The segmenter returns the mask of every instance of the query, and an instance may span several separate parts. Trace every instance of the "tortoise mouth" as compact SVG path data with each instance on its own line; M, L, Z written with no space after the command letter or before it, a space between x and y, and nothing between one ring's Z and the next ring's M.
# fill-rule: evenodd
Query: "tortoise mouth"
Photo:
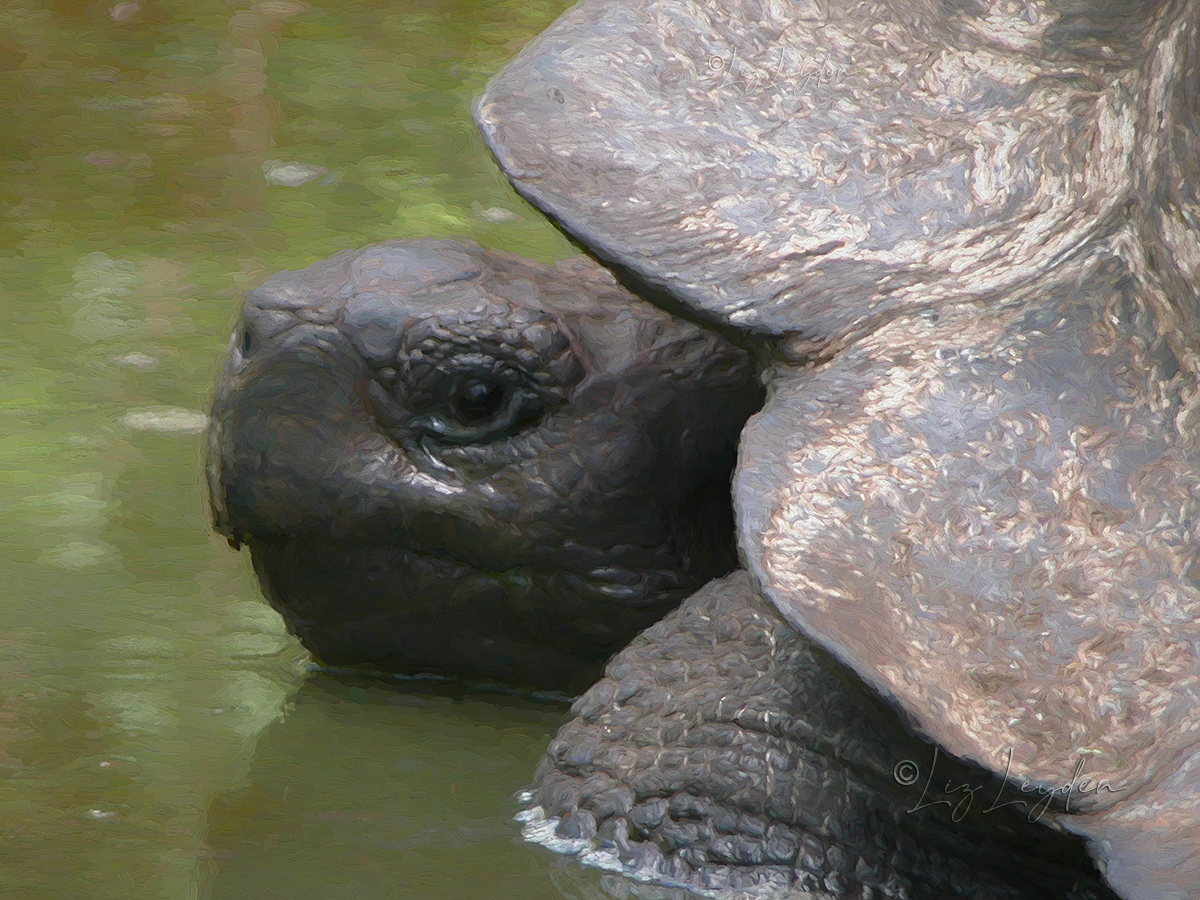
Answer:
M528 565L492 573L451 557L384 545L351 546L323 540L280 537L250 538L246 541L263 594L317 661L330 666L361 666L389 673L428 674L517 684L540 689L581 690L598 678L605 660L634 634L658 619L696 586L676 582L672 590L655 589L633 596L606 594L614 585L560 569Z

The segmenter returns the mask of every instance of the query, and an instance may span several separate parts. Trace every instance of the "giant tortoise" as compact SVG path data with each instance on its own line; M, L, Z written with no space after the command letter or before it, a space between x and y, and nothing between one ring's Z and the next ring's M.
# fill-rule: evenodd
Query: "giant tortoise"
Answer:
M265 594L319 660L566 688L592 679L597 658L734 561L729 484L736 430L763 398L746 351L689 322L674 319L620 288L610 274L582 258L549 267L460 243L399 241L335 256L304 270L277 275L248 297L214 400L209 473L215 523L235 546L248 545ZM1031 823L1020 794L953 760L933 761L934 748L756 595L742 571L711 581L617 656L552 746L526 816L530 836L642 879L700 890L781 887L828 900L863 896L1097 900L1108 896L1076 840ZM947 802L942 779L987 790L987 803ZM908 769L934 766L939 782L932 793Z
M1196 4L1038 4L656 2L585 4L567 15L490 87L477 115L513 182L647 299L717 323L763 349L772 396L744 438L736 489L745 572L712 583L615 659L544 761L526 818L531 836L649 880L709 891L770 888L823 897L1103 896L1065 831L1083 834L1111 884L1125 897L1185 897L1197 894L1193 576L1195 347ZM589 601L645 581L553 534L566 565L537 592L510 548L522 504L493 504L486 471L553 403L526 414L523 388L500 396L436 369L453 390L427 393L388 357L413 359L404 331L431 319L472 355L470 328L495 329L539 278L500 278L505 311L492 318L460 270L424 246L364 255L386 275L360 274L351 256L278 283L250 304L214 407L213 500L218 523L234 542L249 541L267 592L319 654L506 675L548 641L558 661L517 672L527 680L563 676L580 658L558 652ZM628 456L554 451L594 435L586 426L532 441L500 486L562 484L572 514L590 515L569 492L605 471L619 478ZM647 440L685 457L705 398ZM430 588L428 612L392 611L417 585ZM584 621L615 642L611 619L616 605ZM541 452L560 462L560 483L529 461ZM464 601L482 585L493 598L481 613ZM656 578L695 556L667 553ZM623 550L615 518L601 552ZM436 302L408 309L410 283ZM556 619L560 598L586 601Z
M518 190L622 277L638 294L745 336L758 337L771 352L767 403L743 431L734 488L739 548L754 592L953 757L1041 798L1033 813L1053 828L1083 836L1109 884L1125 898L1200 898L1200 2L1099 2L1099 0L588 0L568 12L507 67L476 105L476 117L488 143ZM794 820L795 795L744 828L737 820L737 787L773 779L787 753L763 749L755 767L733 751L706 763L711 792L721 792L724 829L697 811L664 803L688 763L687 728L618 732L638 718L626 706L663 687L648 664L628 666L582 708L600 730L566 740L541 777L530 826L547 841L606 841L604 848L626 862L651 848L693 846L707 827L711 852L747 864L774 860L769 822ZM756 696L726 680L733 697L714 704L729 742L739 715L754 717ZM838 867L850 897L882 889L874 875L856 877L855 860ZM604 778L578 788L602 748ZM799 726L783 717L763 731L786 737ZM686 854L648 868L666 878ZM857 864L868 873L880 857L862 853ZM612 820L607 836L593 837L597 819ZM658 705L690 683L685 672ZM842 840L825 821L822 842Z

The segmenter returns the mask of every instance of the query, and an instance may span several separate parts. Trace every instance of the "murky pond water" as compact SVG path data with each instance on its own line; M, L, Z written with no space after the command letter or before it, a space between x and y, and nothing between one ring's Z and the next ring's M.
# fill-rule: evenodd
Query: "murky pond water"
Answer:
M558 897L541 858L514 840L512 793L523 785L564 712L562 706L445 690L392 688L307 673L305 655L260 598L247 561L208 531L201 472L201 418L243 293L272 272L389 237L463 236L548 261L568 254L568 246L509 190L474 131L468 105L490 75L565 5L554 2L364 2L323 7L292 0L258 2L25 0L0 6L0 706L0 895L7 898Z

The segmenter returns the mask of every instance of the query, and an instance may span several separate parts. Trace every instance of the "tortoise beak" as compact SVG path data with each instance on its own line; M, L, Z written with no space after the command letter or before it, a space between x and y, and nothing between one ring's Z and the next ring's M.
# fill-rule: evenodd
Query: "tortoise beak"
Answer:
M206 475L208 490L209 517L215 531L225 537L232 548L236 551L240 551L246 536L234 530L228 519L222 475L222 456L220 449L223 443L223 423L215 417L216 407L213 407L208 430L208 452L206 466Z
M241 372L227 373L213 405L207 473L213 526L236 550L253 535L261 539L303 534L307 527L317 526L324 533L337 533L349 513L364 513L375 493L355 464L356 451L382 440L357 394L366 377L365 364L339 332L327 326L299 325L276 347L263 348Z

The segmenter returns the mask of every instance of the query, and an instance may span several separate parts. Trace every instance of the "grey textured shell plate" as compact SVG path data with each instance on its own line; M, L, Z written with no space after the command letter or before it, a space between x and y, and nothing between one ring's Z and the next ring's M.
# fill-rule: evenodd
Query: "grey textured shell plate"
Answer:
M1027 280L1104 228L1108 215L1129 193L1134 130L1120 64L1090 63L1051 42L1059 16L1043 3L1009 4L1009 12L970 16L933 2L868 3L845 0L620 3L585 2L562 17L491 83L475 110L485 138L520 191L608 261L624 265L711 317L756 330L829 336L890 307L995 292Z
M935 741L1011 777L1055 789L1071 814L1143 803L1200 751L1200 572L1195 532L1200 519L1200 459L1195 434L1200 408L1192 377L1157 330L1155 315L1115 260L1072 267L1074 280L1038 290L1036 302L997 313L982 306L898 319L829 362L777 382L766 410L746 428L735 489L742 546L763 588L779 608L905 708ZM1193 791L1180 815L1194 830L1200 799Z

